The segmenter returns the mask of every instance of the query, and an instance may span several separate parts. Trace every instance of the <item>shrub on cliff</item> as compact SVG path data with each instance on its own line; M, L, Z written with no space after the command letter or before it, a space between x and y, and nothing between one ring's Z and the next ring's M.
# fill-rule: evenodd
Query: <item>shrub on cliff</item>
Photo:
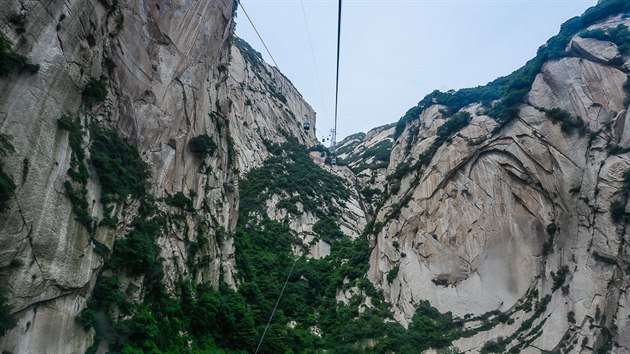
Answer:
M88 105L92 105L104 101L107 96L107 89L105 83L101 80L94 78L90 78L83 91L83 99Z
M213 139L209 136L204 134L205 135L200 135L193 138L189 142L189 147L191 151L196 154L202 158L213 155L217 148L217 146Z
M610 213L612 220L616 223L620 223L623 219L626 213L625 212L625 203L617 200L611 203L610 209Z
M8 202L13 195L15 190L16 186L12 178L8 175L2 170L2 165L0 162L0 213L4 211L8 208ZM13 145L11 144L12 136L5 134L0 134L0 157L6 156L6 155L15 151Z
M6 334L9 330L15 327L17 323L15 319L11 314L11 308L8 304L8 298L6 294L7 290L3 287L0 287L0 338Z
M8 207L8 202L12 196L15 190L16 186L11 177L6 174L2 169L2 167L0 164L0 212L5 211Z
M91 157L90 159L97 173L99 181L102 187L103 196L102 200L104 204L110 201L122 201L130 195L137 198L145 195L148 188L148 184L146 180L149 175L148 168L146 164L141 158L136 147L130 144L115 132L110 130L104 130L94 126L91 130L93 140L90 150Z
M625 55L630 53L630 32L627 26L621 24L616 27L604 29L598 29L586 31L581 33L579 37L586 38L591 38L604 41L609 41L615 43L618 47L621 54Z
M4 33L0 32L0 77L8 76L10 73L17 72L21 72L36 73L39 69L39 65L28 63L28 58L13 51L11 41L6 37Z

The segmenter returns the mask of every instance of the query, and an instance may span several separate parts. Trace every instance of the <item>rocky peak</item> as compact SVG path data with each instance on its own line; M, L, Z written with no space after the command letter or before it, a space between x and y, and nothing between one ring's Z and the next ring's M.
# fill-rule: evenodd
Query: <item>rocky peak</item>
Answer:
M376 246L371 257L370 279L381 286L393 306L396 319L404 323L410 322L420 301L428 300L442 312L450 311L460 318L483 316L487 327L470 336L453 343L463 351L479 351L490 338L501 338L495 343L503 348L554 350L563 347L585 350L610 345L621 352L627 350L623 334L626 328L625 297L621 293L625 276L618 266L627 256L625 248L626 228L615 215L627 210L624 173L630 169L624 137L628 97L626 89L628 52L622 48L628 24L626 16L603 17L568 36L563 32L555 39L567 42L566 51L547 56L534 76L523 101L507 110L504 97L465 101L469 92L434 93L403 118L405 129L400 130L392 151L386 197L381 204L375 223ZM501 80L477 89L482 96L492 94L493 85L502 85ZM526 304L536 298L545 305L531 312ZM511 76L526 74L537 58ZM551 53L554 41L545 48Z

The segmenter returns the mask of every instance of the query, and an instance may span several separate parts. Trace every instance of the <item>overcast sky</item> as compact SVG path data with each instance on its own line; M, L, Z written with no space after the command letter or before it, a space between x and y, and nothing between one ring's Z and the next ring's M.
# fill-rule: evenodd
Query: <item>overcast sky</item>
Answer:
M337 133L338 142L345 136L397 121L410 108L434 89L445 90L482 85L500 76L504 76L519 68L535 55L537 48L558 32L562 23L596 4L596 0L344 0L342 16L339 109ZM337 0L241 0L281 70L293 83L317 112L317 135L321 141L333 126L336 49ZM236 33L264 55L266 62L272 62L241 9L238 10Z

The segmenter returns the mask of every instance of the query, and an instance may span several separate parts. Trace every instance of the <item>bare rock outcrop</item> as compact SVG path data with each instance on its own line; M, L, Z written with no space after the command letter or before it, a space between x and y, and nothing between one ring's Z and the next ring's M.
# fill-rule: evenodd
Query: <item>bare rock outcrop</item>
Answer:
M381 287L392 305L396 320L409 324L420 301L427 300L441 311L450 311L460 318L501 312L510 316L510 321L454 342L460 350L477 352L489 340L519 334L531 352L553 350L574 342L573 350L597 348L612 340L617 341L619 353L627 350L627 327L624 312L625 295L626 229L611 217L614 202L625 204L624 175L630 168L630 157L625 154L628 94L623 88L629 76L616 44L575 36L567 49L574 55L545 63L535 80L524 104L518 107L518 117L504 125L485 115L484 105L469 105L460 111L470 113L470 122L438 148L427 165L417 171L412 169L437 138L438 130L454 112L435 104L425 108L419 118L410 122L394 144L388 172L407 171L398 182L388 182L389 193L376 217L376 246L372 254L369 278ZM551 115L561 111L584 122L581 130L553 120ZM534 297L546 306L533 314L523 310L523 304ZM624 22L615 17L592 28L610 28ZM387 279L390 271L395 271L395 280ZM533 330L523 330L525 319Z

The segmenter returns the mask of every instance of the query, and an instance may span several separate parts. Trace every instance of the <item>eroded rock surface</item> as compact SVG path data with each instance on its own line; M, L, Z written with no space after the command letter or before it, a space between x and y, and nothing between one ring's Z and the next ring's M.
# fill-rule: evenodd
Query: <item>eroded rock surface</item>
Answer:
M628 94L623 88L628 76L624 58L613 43L575 37L569 49L576 55L545 63L536 78L524 104L518 108L518 117L502 127L485 115L482 105L472 105L461 109L472 115L471 122L437 150L426 167L406 174L383 204L376 217L378 225L369 278L381 287L392 304L396 320L409 323L420 300L428 300L442 312L452 311L455 316L478 315L497 310L509 313L513 321L456 341L455 345L463 351L479 351L484 342L516 333L523 320L531 318L532 327L539 326L542 336L530 331L529 351L556 350L561 343L575 343L573 351L587 350L603 345L604 332L614 323L613 340L619 341L619 353L628 350L622 338L627 336L624 307L625 298L626 228L612 220L610 212L613 200L625 203L623 175L630 167L630 158L627 153L609 153L611 146L627 147L626 131ZM446 108L434 104L408 125L394 144L388 169L390 175L403 165L411 166L435 141L437 128L446 122ZM572 130L553 121L546 112L558 108L584 121L585 130ZM535 316L518 308L534 289L541 297L550 295L546 310ZM613 18L592 28L616 27L621 20ZM558 271L567 267L566 279L554 284ZM391 283L386 276L395 268L397 276ZM569 311L575 314L576 324L567 321Z
M302 129L304 120L315 126L315 113L293 86L280 72L252 54L252 49L244 42L233 38L232 0L163 2L150 0L133 2L89 1L32 1L10 1L0 9L0 18L5 19L16 13L25 14L25 33L19 35L8 21L2 21L1 28L16 45L16 50L41 66L37 75L16 75L0 80L0 131L12 136L16 152L3 159L5 170L17 183L15 199L0 221L0 267L11 267L6 279L11 291L10 301L19 325L0 340L0 349L18 353L51 352L84 352L92 342L94 331L85 331L73 320L85 307L103 263L103 257L95 252L93 239L111 249L115 240L124 236L136 216L139 205L132 200L114 210L120 221L115 228L99 226L93 234L75 220L71 204L63 190L72 155L67 131L58 129L57 120L63 115L79 119L85 129L95 123L113 130L136 146L151 172L150 193L155 196L164 212L177 214L181 212L162 201L179 192L191 198L194 212L189 213L158 240L167 284L171 287L178 278L194 277L194 281L218 284L221 272L228 284L235 286L234 249L232 239L217 241L214 236L217 229L233 230L238 216L238 176L261 163L268 155L262 140L283 141L290 135L309 147L315 143L315 132ZM82 90L91 77L104 79L108 93L105 102L91 108L82 103ZM105 217L101 202L101 186L92 168L86 185L91 216L96 224ZM202 159L189 149L189 140L200 135L209 135L217 145L217 152ZM202 235L211 241L195 255L191 254L188 244ZM189 267L189 258L210 260L194 272ZM86 150L92 140L87 132L82 143ZM142 279L129 279L135 286L142 287ZM319 253L326 254L326 247L321 245Z

